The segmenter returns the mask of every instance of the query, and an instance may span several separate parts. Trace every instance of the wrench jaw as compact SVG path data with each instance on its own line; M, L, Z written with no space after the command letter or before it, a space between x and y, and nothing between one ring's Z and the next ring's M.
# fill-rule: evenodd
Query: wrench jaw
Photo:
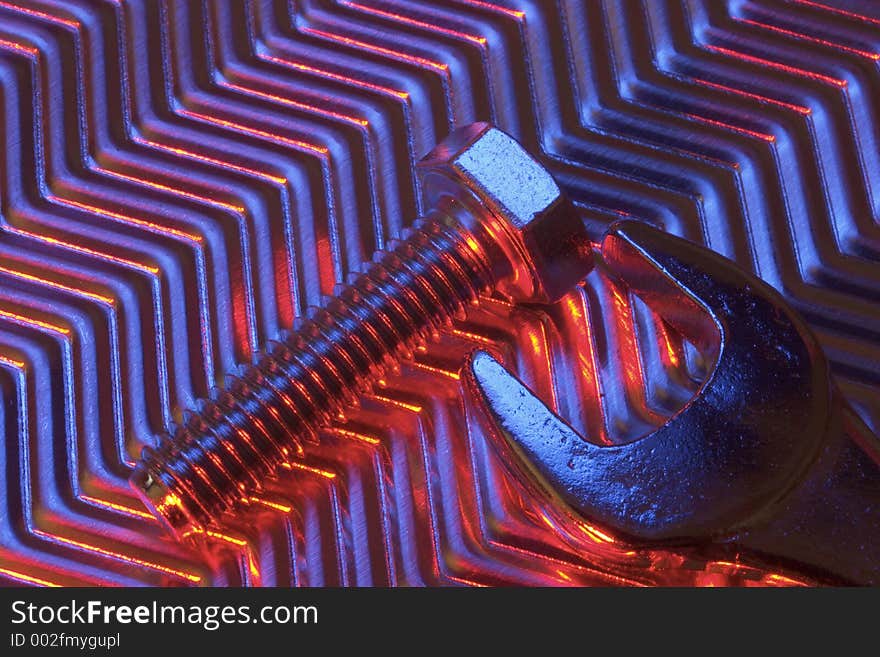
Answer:
M536 485L568 516L597 525L634 545L702 545L738 542L754 528L768 526L783 500L816 461L832 422L832 390L827 362L809 330L773 289L712 252L638 222L624 221L611 226L600 247L605 269L716 362L695 398L657 430L629 444L610 446L593 445L577 433L489 354L474 352L463 369L463 382L495 432L503 456L524 479Z
M600 256L606 272L644 300L646 304L701 352L707 363L716 363L721 350L724 325L724 317L709 305L715 291L711 289L713 282L695 268L710 264L702 250L693 250L691 245L643 224L628 221L615 223L606 233L600 245ZM668 257L667 250L680 251L687 248L688 267L678 258Z
M732 539L745 529L764 523L774 510L776 502L787 494L815 461L831 428L833 407L830 368L818 342L803 321L776 290L714 252L638 221L620 221L609 227L599 251L605 271L639 297L701 351L714 367L693 399L661 427L628 447L648 471L660 472L651 495L666 498L659 506L668 508L663 529L652 536L637 526L635 536L647 538ZM673 504L688 508L689 516L681 521L671 513ZM684 450L685 458L670 457L670 449ZM637 448L652 445L650 452Z
M579 512L553 513L578 508L580 479L566 464L580 461L589 446L567 423L554 413L517 378L486 351L474 350L467 358L461 370L461 379L467 391L467 399L473 402L480 415L480 419L496 440L494 444L511 473L527 488L550 503L547 508L554 516L554 525L561 530L581 520ZM570 539L576 532L566 532Z

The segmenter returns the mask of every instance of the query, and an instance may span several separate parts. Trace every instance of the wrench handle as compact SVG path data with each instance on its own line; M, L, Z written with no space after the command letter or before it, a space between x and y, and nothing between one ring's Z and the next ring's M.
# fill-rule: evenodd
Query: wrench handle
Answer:
M839 392L835 392L834 407L838 410L832 428L815 462L798 485L782 499L768 523L749 531L737 542L748 548L790 560L795 563L827 574L841 583L880 584L880 503L880 441L842 398Z

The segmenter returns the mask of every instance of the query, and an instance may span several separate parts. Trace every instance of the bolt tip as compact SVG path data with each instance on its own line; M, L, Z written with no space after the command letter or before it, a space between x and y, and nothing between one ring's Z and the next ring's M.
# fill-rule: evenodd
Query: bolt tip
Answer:
M191 516L185 508L180 497L167 487L163 481L146 467L143 462L139 462L136 466L129 479L130 485L147 508L169 533L179 540L192 539L204 533L204 529L201 524Z

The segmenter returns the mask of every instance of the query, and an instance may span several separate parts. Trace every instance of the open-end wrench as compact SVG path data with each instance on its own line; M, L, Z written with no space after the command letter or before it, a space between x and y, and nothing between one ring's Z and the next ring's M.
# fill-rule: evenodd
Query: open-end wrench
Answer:
M628 220L615 223L604 236L599 250L605 269L699 349L715 365L695 396L660 428L630 443L601 447L582 437L485 351L473 353L465 366L463 379L500 439L498 445L528 484L535 484L564 510L605 527L635 543L681 545L728 544L804 570L832 583L880 584L880 442L845 402L832 381L828 361L805 323L775 290L718 254L642 223Z

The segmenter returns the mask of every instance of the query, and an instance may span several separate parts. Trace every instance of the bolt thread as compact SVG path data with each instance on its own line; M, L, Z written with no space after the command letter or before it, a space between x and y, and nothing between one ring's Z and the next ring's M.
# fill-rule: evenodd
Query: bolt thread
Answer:
M466 308L496 283L488 254L451 214L435 210L374 256L372 262L349 284L338 286L336 296L310 312L284 341L271 343L254 364L229 381L226 388L199 404L172 433L166 434L155 449L146 448L131 483L144 500L177 535L193 534L219 524L219 519L236 508L283 464L302 455L305 442L318 442L318 430L335 418L402 356L407 356L455 318L463 318Z

